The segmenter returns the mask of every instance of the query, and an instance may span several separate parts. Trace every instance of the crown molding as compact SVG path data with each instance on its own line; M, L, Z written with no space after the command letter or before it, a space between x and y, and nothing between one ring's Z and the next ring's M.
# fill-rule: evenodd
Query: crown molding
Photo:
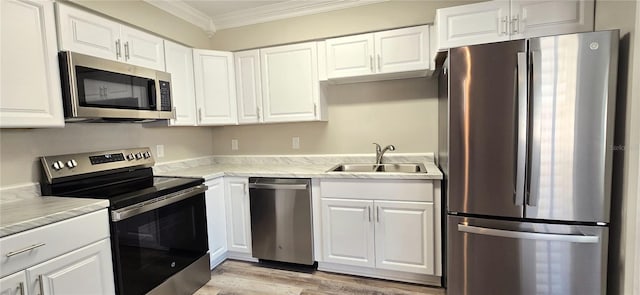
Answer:
M186 21L202 29L211 37L217 30L212 18L184 2L180 0L142 0L145 2Z
M299 1L292 0L281 2L225 14L217 16L214 21L217 28L222 29L237 27L302 16L337 10L389 1L390 0L334 0L318 2L319 1Z
M142 0L145 2L186 21L204 30L211 37L217 30L261 23L337 10L389 1L391 0L340 0L316 1L301 1L291 0L257 7L220 15L214 19L189 5L181 0Z

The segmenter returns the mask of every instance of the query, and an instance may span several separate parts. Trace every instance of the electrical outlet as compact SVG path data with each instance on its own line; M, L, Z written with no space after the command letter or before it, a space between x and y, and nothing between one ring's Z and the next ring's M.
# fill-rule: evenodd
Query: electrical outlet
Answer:
M164 145L156 145L156 156L159 158L163 158L165 156L165 152Z
M300 138L296 136L294 137L292 137L292 148L295 149L299 149L300 147Z
M232 139L231 142L231 149L234 150L238 150L238 140L236 139Z

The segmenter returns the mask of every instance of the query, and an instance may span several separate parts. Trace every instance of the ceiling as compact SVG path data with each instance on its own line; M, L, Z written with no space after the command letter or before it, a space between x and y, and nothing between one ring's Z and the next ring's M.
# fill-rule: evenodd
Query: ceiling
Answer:
M265 0L259 1L235 0L143 0L148 3L189 22L212 34L218 30L254 24L288 18L301 16L365 5L382 2L390 0Z

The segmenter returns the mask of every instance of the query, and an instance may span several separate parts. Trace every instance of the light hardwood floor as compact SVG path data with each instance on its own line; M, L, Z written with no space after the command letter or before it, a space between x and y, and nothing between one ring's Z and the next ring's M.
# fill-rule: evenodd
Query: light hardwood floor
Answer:
M408 284L390 281L316 271L309 273L270 268L254 263L228 260L212 271L211 280L194 294L197 295L250 294L327 294L334 295L351 294L396 294L400 295L411 294L444 295L444 289L429 287L413 284Z

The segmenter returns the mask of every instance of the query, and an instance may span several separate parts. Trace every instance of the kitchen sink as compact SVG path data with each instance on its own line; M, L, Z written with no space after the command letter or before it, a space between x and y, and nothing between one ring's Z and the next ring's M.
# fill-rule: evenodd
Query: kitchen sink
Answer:
M427 173L426 169L424 165L420 163L404 163L374 164L364 164L359 163L357 164L340 164L335 166L331 168L328 172L361 172L392 173Z

